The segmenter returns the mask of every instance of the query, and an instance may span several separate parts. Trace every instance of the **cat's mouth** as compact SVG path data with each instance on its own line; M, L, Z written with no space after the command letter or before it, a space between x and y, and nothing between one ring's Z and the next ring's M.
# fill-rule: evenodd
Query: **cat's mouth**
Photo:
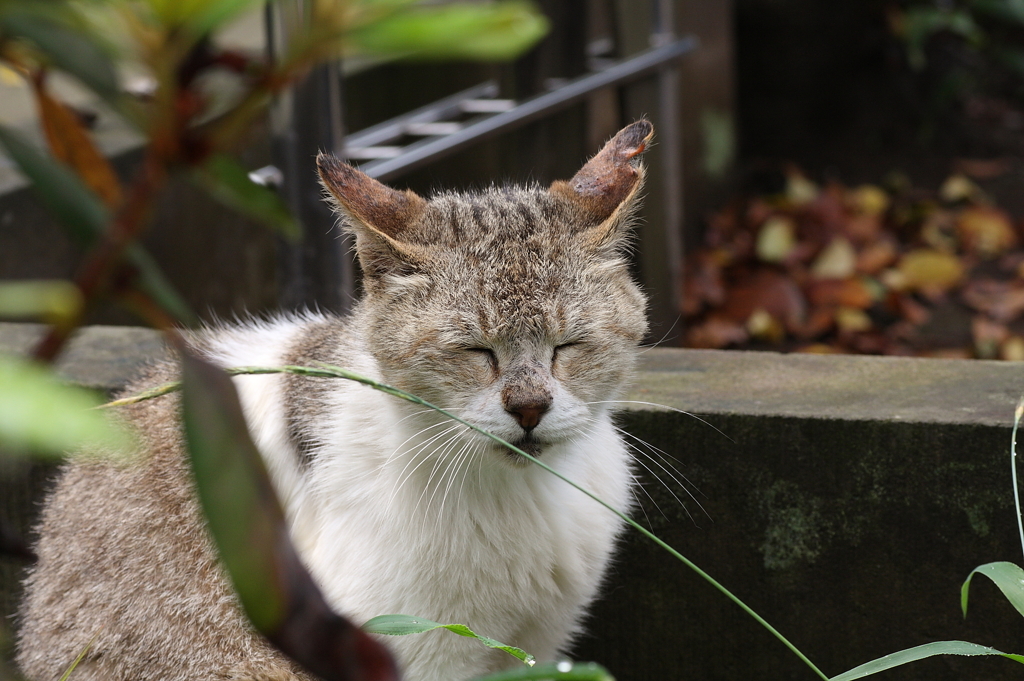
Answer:
M541 456L544 444L537 440L530 434L526 434L524 437L517 441L510 442L524 452L532 456L537 457ZM522 465L526 464L528 460L517 452L510 449L506 449L505 453L507 457L515 463Z

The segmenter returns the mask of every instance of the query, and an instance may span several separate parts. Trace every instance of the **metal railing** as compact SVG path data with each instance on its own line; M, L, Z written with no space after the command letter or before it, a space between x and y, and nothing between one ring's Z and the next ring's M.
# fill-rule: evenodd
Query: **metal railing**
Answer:
M590 59L596 69L522 101L501 98L498 83L486 82L384 122L346 136L341 133L340 69L335 65L318 69L305 83L278 102L272 115L277 167L257 170L252 178L280 177L282 194L306 228L305 242L297 246L281 245L282 304L290 307L317 306L344 312L354 299L354 279L349 242L332 233L333 220L320 202L320 188L308 160L325 148L356 163L363 172L382 181L391 180L483 141L550 116L606 88L624 86L655 75L658 92L657 101L664 204L662 214L665 243L654 247L663 249L670 280L668 309L677 309L682 279L682 180L676 63L698 46L696 37L675 37L673 30L672 0L652 0L651 48L622 60ZM272 51L283 49L275 27L304 10L307 0L297 0L286 10L268 10L268 41Z

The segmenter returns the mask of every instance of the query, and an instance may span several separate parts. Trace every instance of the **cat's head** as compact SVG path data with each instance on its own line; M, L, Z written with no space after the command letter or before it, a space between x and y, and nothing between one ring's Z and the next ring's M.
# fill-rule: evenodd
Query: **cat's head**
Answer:
M612 399L618 397L635 364L637 346L646 333L645 298L628 273L630 221L645 174L638 157L654 134L652 125L643 119L623 129L569 181L557 181L547 188L495 188L475 193L444 193L427 200L412 192L393 190L327 154L317 159L321 178L347 229L355 235L357 252L364 275L365 296L360 309L370 349L379 363L385 381L441 406L534 454L542 454L546 445L583 435Z

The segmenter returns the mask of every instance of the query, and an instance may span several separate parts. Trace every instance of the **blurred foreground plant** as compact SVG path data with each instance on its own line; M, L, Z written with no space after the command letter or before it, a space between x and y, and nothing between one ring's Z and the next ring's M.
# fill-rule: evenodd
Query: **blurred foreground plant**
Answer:
M274 60L217 46L216 36L229 22L266 4L257 0L0 0L0 68L17 73L32 90L48 152L38 148L0 120L0 143L48 208L85 253L74 283L48 281L0 283L0 318L45 320L50 328L34 350L35 361L0 356L0 447L59 455L74 449L130 450L127 436L90 408L98 401L79 389L61 385L42 363L52 361L89 311L108 299L120 303L177 342L176 327L194 324L194 316L138 241L146 229L156 199L172 175L185 175L215 198L295 240L302 231L275 193L248 180L247 172L229 153L245 142L250 127L271 100L321 62L356 52L412 58L509 59L531 46L546 30L546 22L528 2L513 0L491 3L420 3L413 0L280 0L287 49ZM325 679L395 679L393 665L381 646L329 609L288 544L276 499L261 486L262 477L245 467L218 468L219 447L234 435L231 417L238 401L222 384L226 377L185 357L186 402L204 407L187 422L200 496L224 484L234 485L225 498L238 503L214 506L209 517L215 535L219 523L243 521L265 541L256 545L221 545L223 560L241 582L266 587L260 597L262 608L248 611L256 626L299 662ZM76 113L55 96L49 81L55 72L70 76L144 137L142 160L132 179L124 186ZM126 73L140 74L146 91L132 96L121 85ZM210 85L213 76L232 80L231 88Z

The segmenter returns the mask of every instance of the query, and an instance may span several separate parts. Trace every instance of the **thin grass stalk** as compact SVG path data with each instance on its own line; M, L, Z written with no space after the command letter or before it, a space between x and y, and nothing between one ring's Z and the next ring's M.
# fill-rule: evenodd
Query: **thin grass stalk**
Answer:
M357 382L412 403L431 409L475 431L530 461L570 485L612 512L622 520L684 564L733 602L775 637L823 680L828 681L828 677L780 632L724 586L664 541L619 510L538 459L499 437L421 398L389 385L336 366L320 363L316 367L308 367L289 365L278 367L236 367L225 370L231 375L247 375L287 373L312 377L340 378ZM125 405L166 394L180 388L180 382L172 382L143 393L106 404L105 407ZM1024 410L1024 405L1017 410Z

